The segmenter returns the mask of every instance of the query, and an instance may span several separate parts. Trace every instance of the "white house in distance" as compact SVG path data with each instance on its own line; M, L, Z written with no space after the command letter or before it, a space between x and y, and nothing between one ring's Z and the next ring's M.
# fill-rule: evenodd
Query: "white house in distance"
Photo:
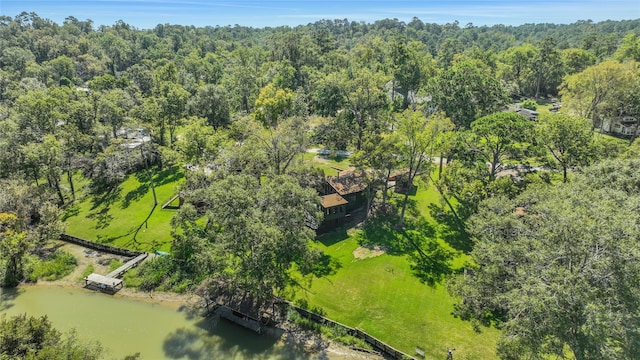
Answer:
M603 120L601 131L608 133L619 136L624 137L632 137L635 130L636 136L640 135L640 127L638 123L638 118L631 116L621 116Z

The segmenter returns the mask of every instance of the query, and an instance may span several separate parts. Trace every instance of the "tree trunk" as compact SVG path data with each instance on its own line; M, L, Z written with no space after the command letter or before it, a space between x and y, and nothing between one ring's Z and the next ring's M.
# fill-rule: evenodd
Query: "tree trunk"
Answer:
M151 187L154 200L154 208L156 207L158 203L155 188L155 186L152 175L149 169L148 163L145 156L144 157L143 149L143 145L140 145L140 147L141 155L145 165L145 169L148 177L149 177L150 185Z
M404 197L401 212L400 217L396 226L396 229L402 229L403 227L404 216L405 214L407 203L408 203L409 191L407 190Z
M638 120L636 120L636 124L635 124L633 133L632 134L628 145L631 146L637 137L638 127L640 123L640 119Z
M67 176L70 187L70 190L72 195L72 199L74 202L76 198L75 195L75 190L74 186L72 172L70 168L67 172Z
M389 179L391 173L391 169L388 169L387 174L384 185L382 197L382 207L383 211L387 211L386 210L387 193L389 186L388 187Z
M441 179L441 177L443 169L443 158L444 154L442 153L440 153L439 169L438 178L439 179Z
M63 205L65 204L65 200L59 183L59 180L55 179L52 179L51 182L56 191L57 195L58 195L60 200L60 204Z
M563 165L563 183L566 183L567 181L567 166Z

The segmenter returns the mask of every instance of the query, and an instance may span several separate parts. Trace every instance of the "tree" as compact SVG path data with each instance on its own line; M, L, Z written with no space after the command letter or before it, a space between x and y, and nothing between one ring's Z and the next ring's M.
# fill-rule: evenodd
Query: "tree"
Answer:
M13 359L53 360L72 359L97 360L102 358L102 346L98 343L83 342L79 339L74 331L64 334L54 328L46 315L39 318L23 314L8 318L4 313L0 319L0 340L0 358Z
M536 129L538 141L547 149L552 156L555 162L561 167L563 174L563 182L567 182L567 170L573 167L583 165L588 165L593 156L594 146L594 136L590 129L589 120L580 117L563 114L545 114L539 118L540 124Z
M225 136L208 124L204 118L189 118L181 138L177 144L178 149L182 152L184 158L188 163L197 164L205 164L209 161L212 161L216 156L219 148L226 140Z
M577 73L582 71L596 63L596 57L591 53L583 49L571 48L569 49L562 50L561 55L561 60L564 67L564 72L569 75Z
M281 122L274 128L262 128L255 126L249 129L248 146L253 144L265 154L273 174L278 175L284 174L291 164L297 155L305 152L308 144L308 124L302 119L298 117L290 117Z
M560 63L560 55L556 48L555 40L551 37L547 36L540 43L534 60L536 75L536 87L535 98L538 99L541 94L553 94L556 90L562 75Z
M319 198L314 189L302 189L295 178L287 176L278 176L264 179L260 184L254 176L246 175L230 175L211 183L204 192L197 192L195 197L191 197L191 201L212 204L206 211L206 225L200 226L192 220L181 226L199 227L200 238L206 239L206 244L202 244L209 254L205 255L215 263L207 267L221 270L206 275L231 283L258 299L268 299L293 283L291 268L294 262L307 267L311 251L308 242L314 238L314 231L305 225L309 217L318 220L320 216L318 212Z
M391 71L393 76L392 95L392 103L395 103L394 98L396 89L402 96L402 105L401 110L406 109L411 102L415 102L415 95L422 87L426 81L430 63L432 59L427 56L427 51L421 43L414 41L406 44L403 38L396 38L391 45Z
M612 60L609 60L590 67L579 73L565 77L560 93L562 97L563 106L571 111L576 115L590 119L594 129L602 126L604 117L617 116L617 111L615 98L626 90L627 82L629 78L626 74L633 69L634 64L622 64Z
M389 186L389 179L394 171L400 166L401 162L398 154L400 153L396 143L396 139L388 134L383 134L367 139L364 143L362 150L355 153L351 159L352 164L362 171L363 174L367 174L366 169L373 170L373 178L369 179L372 184L372 188L382 186L382 202L381 206L384 212L386 209Z
M471 130L473 142L470 146L476 149L483 160L490 165L490 180L495 179L496 175L502 168L504 158L508 155L514 155L519 143L525 142L529 140L531 136L532 123L523 116L519 114L511 112L501 112L482 117L471 123Z
M386 79L381 73L375 73L366 68L350 68L342 74L343 78L342 86L345 108L352 116L354 123L356 149L360 150L367 131L379 132L382 125L382 118L381 113L386 104L386 97L383 91L383 85Z
M124 125L130 111L134 104L133 100L127 92L120 89L113 89L99 96L97 113L99 121L106 126L109 126L113 137L117 139L118 130Z
M531 64L538 50L531 44L525 44L511 47L499 54L502 64L501 78L510 86L513 97L523 95L531 97L535 95L535 74L533 65Z
M10 286L15 286L23 277L23 259L30 245L26 235L26 231L20 228L20 223L16 214L6 213L0 213L0 254L0 259L6 261L6 269L4 269L4 277L2 280L2 284Z
M265 126L275 128L283 115L290 111L295 97L295 93L288 89L278 89L272 84L267 84L260 92L255 103L255 110L254 114L255 118Z
M227 99L228 95L225 89L218 85L208 84L199 88L194 96L189 99L188 104L189 112L193 115L206 118L209 125L215 128L224 127L230 123L230 107Z
M484 66L475 61L467 60L457 62L450 68L441 72L430 80L428 90L432 98L432 104L437 110L445 112L451 119L457 128L469 128L470 123L479 117L500 111L507 100L507 93L496 77Z
M616 51L613 55L613 58L621 62L628 60L633 60L640 63L640 36L633 33L629 33L623 38L621 43L618 47Z
M400 155L404 160L404 165L407 169L407 175L408 189L403 199L400 217L397 224L397 228L402 228L409 194L409 190L413 187L414 180L418 174L425 172L429 173L432 163L432 157L436 156L440 150L437 146L439 136L448 131L452 131L454 126L450 119L445 116L444 113L436 113L426 117L421 112L407 109L398 117L397 124L397 130L395 134L397 145L400 150Z
M176 130L181 123L186 113L188 99L190 95L181 85L169 82L164 82L159 85L159 90L160 96L158 100L160 111L160 116L164 121L161 120L160 133L160 145L164 145L164 137L163 133L165 128L164 123L169 131L169 141L171 146L173 146L175 139L175 134Z
M634 209L640 202L636 187L629 187L629 182L637 184L640 177L634 165L617 162L593 169L595 174L610 174L602 180L589 169L573 182L553 187L543 186L531 187L514 200L495 198L486 200L468 225L474 244L472 273L458 277L450 286L451 291L462 298L455 311L464 318L473 318L484 322L501 321L503 332L497 349L502 358L534 358L554 356L563 357L570 351L576 359L631 359L640 357L640 315L637 305L640 300L640 293L636 285L640 280L640 266L637 240L640 235L640 214ZM624 173L624 169L634 169L632 173L618 178L612 174Z

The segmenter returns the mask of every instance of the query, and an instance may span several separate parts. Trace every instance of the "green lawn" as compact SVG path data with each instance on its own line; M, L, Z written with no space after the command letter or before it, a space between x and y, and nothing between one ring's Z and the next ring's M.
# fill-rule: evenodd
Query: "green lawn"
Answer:
M297 298L305 300L309 306L321 308L330 318L365 331L410 355L414 355L416 346L423 348L427 359L445 359L447 347L456 348L455 359L487 359L496 358L495 349L500 332L492 328L481 328L481 333L476 333L470 323L460 320L452 315L454 301L441 284L431 287L421 283L411 271L409 256L401 251L394 251L372 258L356 259L353 253L360 245L358 241L364 236L374 236L387 237L389 242L401 235L392 229L353 230L348 233L338 231L320 239L318 245L337 264L335 274L313 279L307 290L298 291ZM440 208L439 194L432 187L418 190L416 195L411 197L410 218L420 221L426 232L437 238L440 244L456 253L452 266L453 270L459 269L468 257L462 250L468 249L468 240L451 229L446 217L435 220L431 215Z
M66 232L71 235L86 239L116 246L145 251L152 251L156 250L169 251L171 239L170 233L170 220L176 210L162 210L161 206L171 198L175 193L177 185L183 181L184 175L178 166L154 173L158 203L154 210L152 192L145 171L128 176L124 182L116 189L108 193L97 195L88 194L86 186L78 192L78 199L75 204L67 208L63 218L67 224Z
M338 231L323 237L315 243L330 257L333 271L328 275L314 279L305 285L306 290L298 290L296 298L306 300L309 306L321 308L327 316L351 326L359 328L412 356L417 345L423 348L427 359L445 359L448 346L456 348L455 359L495 359L495 345L500 333L496 329L482 328L480 333L475 332L470 323L456 318L452 315L454 301L440 283L431 287L420 282L411 269L410 248L393 248L393 242L402 237L402 233L373 222L362 230ZM177 166L154 175L159 205L153 210L153 198L145 172L132 174L113 192L97 196L86 194L87 182L78 178L78 201L67 209L64 218L67 223L67 233L86 239L139 250L170 250L170 220L176 210L161 210L160 206L166 202L175 194L176 186L184 180L182 170ZM437 239L438 243L456 254L452 264L452 270L460 269L468 258L465 252L469 250L468 238L456 230L450 215L443 211L439 196L433 187L420 184L416 194L411 196L406 218L411 227ZM357 260L352 253L360 246L360 241L384 244L390 249L384 255ZM335 167L344 168L348 167L348 159L325 159L318 162L315 154L304 154L305 160L312 160L331 174Z
M323 170L326 175L330 176L334 176L338 174L339 170L346 170L351 166L349 158L336 156L326 156L320 155L313 153L304 153L303 158L305 162L310 162L314 166L319 168Z

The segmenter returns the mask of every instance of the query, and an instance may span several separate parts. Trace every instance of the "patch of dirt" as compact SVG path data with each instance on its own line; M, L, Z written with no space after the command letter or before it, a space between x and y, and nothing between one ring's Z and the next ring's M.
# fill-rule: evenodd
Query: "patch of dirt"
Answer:
M353 253L354 258L360 260L360 259L364 259L376 257L381 255L385 253L385 249L384 248L377 245L375 245L371 247L365 247L361 246L354 250Z
M38 280L38 284L43 285L72 286L84 285L83 274L89 265L93 265L93 272L98 274L105 275L110 272L109 263L113 260L117 260L124 263L129 259L126 257L104 253L73 244L62 242L58 242L53 246L57 249L65 251L73 255L76 259L77 265L71 273L62 279L51 281Z

